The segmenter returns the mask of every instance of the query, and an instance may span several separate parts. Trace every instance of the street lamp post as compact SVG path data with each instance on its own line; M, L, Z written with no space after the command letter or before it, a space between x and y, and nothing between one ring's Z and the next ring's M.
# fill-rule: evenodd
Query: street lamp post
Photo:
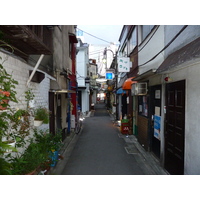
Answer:
M117 91L118 84L117 81L118 83L118 78L117 63L117 51L115 55L114 52L110 49L105 48L104 53L105 56L106 54L106 60L107 58L106 52L108 51L112 52L113 56L114 63L115 69L115 85ZM118 105L117 96L117 92L115 96L116 108L116 120L118 120ZM107 68L107 61L106 63L106 70Z

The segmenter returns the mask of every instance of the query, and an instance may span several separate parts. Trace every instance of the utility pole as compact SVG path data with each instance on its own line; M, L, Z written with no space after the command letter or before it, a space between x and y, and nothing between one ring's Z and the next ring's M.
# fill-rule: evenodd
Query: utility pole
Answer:
M117 62L117 51L114 55L114 52L110 49L105 48L104 52L103 55L104 53L104 58L106 61L106 71L107 69L107 51L111 51L113 55L114 65L115 70L114 68L115 77L115 84L116 90L117 92L118 83L118 77ZM116 120L118 120L118 102L117 93L116 93L115 97L116 107Z
M116 120L118 120L118 102L117 93L118 81L118 77L117 62L117 53L116 51L115 58L115 77L116 81L115 84L116 90L116 94L115 98L117 99L115 99L116 105Z

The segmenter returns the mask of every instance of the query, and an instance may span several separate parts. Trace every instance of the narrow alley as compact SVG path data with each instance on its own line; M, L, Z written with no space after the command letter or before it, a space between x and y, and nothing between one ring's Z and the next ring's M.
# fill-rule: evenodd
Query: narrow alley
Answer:
M108 112L104 103L100 103L95 105L95 111L92 111L89 117L86 118L83 125L83 129L79 135L77 140L74 144L74 147L71 148L71 153L68 149L64 155L64 158L54 171L54 174L71 175L155 175L157 174L162 175L167 174L160 166L158 162L147 152L137 143L137 139L132 135L127 136L120 133L119 128L115 124L112 116Z

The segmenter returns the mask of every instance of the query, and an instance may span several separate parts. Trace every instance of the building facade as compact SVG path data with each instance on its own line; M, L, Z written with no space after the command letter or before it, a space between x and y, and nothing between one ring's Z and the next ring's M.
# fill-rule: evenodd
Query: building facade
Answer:
M88 51L89 45L85 43L82 43L81 39L78 39L77 49L78 51L76 61L77 59L77 73L78 91L78 103L83 113L86 114L89 112L90 107L89 103L90 89L90 80L88 75L89 61L89 49Z
M71 90L70 85L70 79L69 75L72 74L73 68L75 64L75 45L77 41L75 34L75 26L72 25L68 26L58 26L36 25L14 25L2 26L0 26L1 40L0 39L1 45L0 55L7 71L12 74L13 78L18 81L18 85L16 88L16 95L18 100L18 104L10 102L11 106L17 109L22 109L28 104L25 100L25 93L27 90L31 90L34 96L33 109L40 107L45 107L51 112L49 124L42 125L39 129L49 129L52 134L54 134L59 130L61 130L63 135L63 141L66 136L65 132L70 125L69 120L67 120L68 115L72 110L69 106L71 103L71 98L69 95L76 92Z
M199 26L176 26L164 25L158 26L145 25L141 26L137 26L137 44L135 48L138 48L138 74L133 80L138 82L132 84L132 92L133 98L136 98L136 115L137 137L139 142L147 151L151 151L165 169L171 174L200 174L199 166L198 129L198 119L199 113L197 108L199 103L197 99L200 94L198 88L199 62L199 50L198 46L199 42L200 30ZM146 86L139 95L135 88L139 88L142 84Z

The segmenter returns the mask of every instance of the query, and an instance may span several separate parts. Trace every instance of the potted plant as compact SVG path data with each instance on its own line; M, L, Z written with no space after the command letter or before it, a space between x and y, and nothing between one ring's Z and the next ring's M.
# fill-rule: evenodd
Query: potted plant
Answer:
M48 124L49 122L49 116L50 114L48 109L43 107L39 107L35 109L34 114L35 119L34 120L34 126L38 126L44 123L44 124Z
M11 164L4 159L5 158L0 158L0 175L12 175L12 173Z
M61 132L59 132L54 135L52 135L50 142L51 149L50 150L50 157L52 161L51 164L52 168L53 167L55 166L58 160L59 155L59 151L62 145L62 136Z
M23 154L20 155L16 157L11 158L10 160L12 167L12 173L15 175L28 175L37 174L37 173L39 170L41 164L46 162L49 158L48 157L48 152L46 151L44 151L44 147L42 143L35 141L34 142L33 138L30 140L30 144L26 149Z
M9 75L1 63L0 66L0 128L0 154L2 154L10 150L15 150L15 148L10 145L10 139L12 142L16 142L8 135L13 135L9 133L10 125L10 119L12 118L12 114L11 109L9 103L9 101L12 101L17 103L16 94L15 88L18 83L18 82L13 79L11 74L10 73Z
M54 135L50 133L47 131L44 132L40 130L39 133L38 133L36 129L34 132L34 136L35 136L37 142L43 144L43 150L44 152L48 152L48 157L50 158L51 162L50 161L50 166L55 166L58 160L58 153L62 145L62 136L61 132L58 132Z

